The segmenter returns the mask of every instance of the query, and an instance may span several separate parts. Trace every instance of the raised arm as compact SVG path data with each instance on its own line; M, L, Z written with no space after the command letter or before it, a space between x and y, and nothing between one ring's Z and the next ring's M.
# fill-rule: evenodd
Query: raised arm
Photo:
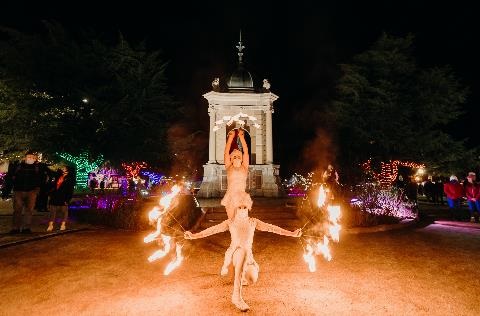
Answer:
M278 226L272 224L266 223L260 220L256 219L256 229L263 231L271 232L276 234L293 237L300 237L302 233L300 228L292 232L284 229Z
M248 169L249 163L249 153L247 144L245 138L244 131L243 129L239 129L238 133L240 141L242 146L243 152L242 165L246 168Z
M227 141L225 146L224 155L224 160L225 168L227 169L231 164L229 152L232 143L235 135L235 130L232 129L228 134L227 137Z
M226 220L214 226L208 228L200 232L196 233L191 233L190 231L186 231L184 234L184 238L187 239L195 239L204 238L210 236L214 234L220 233L228 230L229 228L228 226L229 220Z

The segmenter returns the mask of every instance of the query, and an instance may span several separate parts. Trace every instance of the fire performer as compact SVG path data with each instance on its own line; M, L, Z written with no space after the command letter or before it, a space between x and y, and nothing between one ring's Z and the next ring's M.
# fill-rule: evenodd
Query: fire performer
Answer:
M221 205L225 206L228 218L232 220L234 211L238 206L244 205L250 210L252 206L252 200L249 194L245 192L248 174L249 160L249 156L247 144L246 145L244 129L234 130L229 131L224 153L224 160L227 173L227 191L221 202ZM238 147L235 137L237 134L240 141L243 154Z
M247 311L249 307L242 298L242 291L243 279L251 285L257 281L259 271L259 267L257 263L254 259L252 250L253 240L255 230L266 231L281 235L295 237L300 237L302 233L300 228L292 232L271 224L266 223L258 219L249 217L248 213L249 208L244 205L240 205L234 212L234 217L226 220L221 223L206 229L198 233L194 233L187 231L184 235L185 239L197 239L206 237L229 230L231 237L231 242L230 247L226 250L224 265L222 268L222 274L232 262L234 269L234 285L231 302L241 311Z

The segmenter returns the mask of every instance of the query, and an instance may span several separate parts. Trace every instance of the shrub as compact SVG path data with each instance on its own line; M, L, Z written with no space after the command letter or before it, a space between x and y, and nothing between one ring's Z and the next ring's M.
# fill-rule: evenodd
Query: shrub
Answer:
M106 196L85 196L71 204L71 216L79 221L91 224L138 231L152 229L148 222L148 212L159 203L157 198L138 198L126 197L115 195L108 195ZM202 213L200 208L196 206L191 195L179 195L176 201L162 222L169 229L180 231L184 229L188 229L193 226Z

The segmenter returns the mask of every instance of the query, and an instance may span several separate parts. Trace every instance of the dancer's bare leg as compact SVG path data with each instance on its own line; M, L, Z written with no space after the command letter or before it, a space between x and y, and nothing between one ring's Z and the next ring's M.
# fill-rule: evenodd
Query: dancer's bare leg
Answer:
M234 210L235 212L235 208L230 206L227 206L226 209L226 211L228 219L232 219L234 216L235 214Z
M224 261L221 271L221 275L224 276L228 275L228 271L229 267L232 262L232 256L235 250L235 248L231 247L229 247L226 252L225 254Z
M242 278L242 285L244 285L253 284L257 282L258 278L258 274L259 270L257 265L254 263L246 263L247 266L246 266L244 270L244 274Z
M242 297L241 290L242 292L241 278L242 280L243 267L245 263L246 259L246 254L245 250L241 248L237 248L234 253L233 258L234 271L235 271L234 287L232 295L232 302L236 307L242 311L246 311L250 308L245 302Z

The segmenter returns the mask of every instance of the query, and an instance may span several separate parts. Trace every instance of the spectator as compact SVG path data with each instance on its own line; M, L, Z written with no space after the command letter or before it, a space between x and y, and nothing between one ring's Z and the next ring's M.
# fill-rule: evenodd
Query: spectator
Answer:
M35 205L35 209L39 212L48 212L48 195L51 189L52 189L54 178L54 173L47 168L43 168L46 170L45 177L46 178L42 179L42 184L39 191L36 201Z
M89 182L89 187L92 194L94 194L97 187L98 182L97 181L95 177L96 176L92 176L92 177Z
M476 182L476 174L473 172L469 172L467 177L467 181L464 184L465 195L466 195L468 205L470 214L470 220L471 222L475 222L474 211L479 212L480 208L480 201L477 199L480 198L480 190L479 186Z
M434 197L433 199L434 193L434 185L432 181L432 177L430 175L424 185L424 192L428 203L429 202L434 202Z
M434 203L441 205L444 205L444 198L443 200L444 194L444 189L443 191L444 186L444 182L442 179L442 177L438 177L435 182L433 188L434 192L433 197L434 195Z
M410 181L406 184L405 193L408 199L416 204L417 204L418 200L418 185L416 181L414 176L410 176Z
M105 191L105 178L103 178L100 183L99 185L101 193L103 194Z
M53 188L50 194L50 199L49 206L50 204L51 217L47 231L51 232L54 228L54 224L56 219L56 215L58 211L63 212L63 219L61 225L60 230L65 230L68 217L68 206L72 197L73 197L74 187L76 183L74 175L71 174L70 169L66 166L62 167L64 168L58 170L58 175Z
M406 184L404 180L402 175L399 175L397 179L394 183L394 185L397 189L401 190L405 190L406 188Z
M460 209L460 202L463 195L463 189L462 185L458 182L458 178L454 175L450 176L450 181L444 184L444 191L447 197L447 201L451 214L452 219L458 219L461 217L458 213Z
M44 167L38 162L36 153L32 151L26 152L23 162L9 165L9 169L6 176L6 184L2 193L2 198L6 199L9 195L11 190L13 189L13 222L10 234L24 233L28 234L31 233L31 227L32 215L38 193L45 175Z

